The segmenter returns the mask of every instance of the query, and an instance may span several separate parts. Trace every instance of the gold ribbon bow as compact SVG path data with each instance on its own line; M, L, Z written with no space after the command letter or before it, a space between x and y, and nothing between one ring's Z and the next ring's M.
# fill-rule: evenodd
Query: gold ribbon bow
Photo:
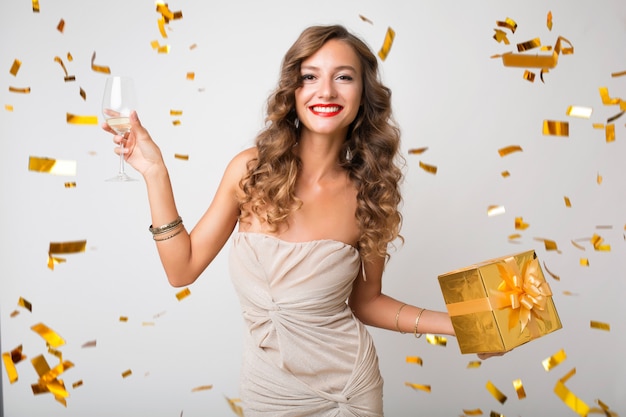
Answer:
M494 297L494 306L500 309L511 308L511 313L509 317L509 330L521 322L521 333L528 326L533 334L538 334L537 320L543 320L543 316L548 299L552 294L549 284L544 279L537 259L530 260L525 263L521 271L514 257L509 257L497 265L502 281L496 290L491 292ZM534 316L536 320L532 320Z

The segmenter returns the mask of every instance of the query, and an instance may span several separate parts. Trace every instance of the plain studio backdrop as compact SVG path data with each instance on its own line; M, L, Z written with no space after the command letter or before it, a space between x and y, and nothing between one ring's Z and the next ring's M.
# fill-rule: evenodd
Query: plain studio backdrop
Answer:
M2 381L4 416L233 416L226 398L237 398L242 336L239 305L228 276L226 248L179 302L163 273L148 227L150 220L144 183L105 183L118 170L111 137L95 124L68 124L66 115L95 116L102 122L100 106L106 74L93 69L107 65L113 74L135 77L140 117L161 147L171 176L180 213L189 231L208 206L226 165L235 153L251 145L263 122L266 97L276 85L281 58L300 32L309 25L341 23L360 36L378 53L389 27L397 34L386 60L379 59L384 82L392 89L394 113L402 130L402 152L406 160L403 213L405 242L393 253L384 278L384 291L394 297L431 309L446 310L436 276L481 261L534 248L550 284L564 328L474 368L468 366L477 356L461 354L453 337L443 346L393 332L372 329L385 382L384 405L387 416L456 416L478 411L509 416L576 415L553 391L558 381L575 369L565 384L573 396L591 407L599 407L598 399L619 415L626 415L626 385L624 305L625 254L626 118L615 119L615 140L607 142L604 127L621 106L604 104L599 91L607 86L610 98L626 97L626 78L611 75L626 70L626 4L623 0L481 1L219 1L171 1L168 6L183 17L169 21L162 36L154 0L40 1L38 14L29 0L4 0L0 32L0 132L1 247L0 300L1 352L7 354L20 346L26 358L16 365L20 379L11 385L3 363ZM41 354L52 367L59 362L31 326L42 322L66 341L58 350L74 366L58 376L70 394L65 408L49 393L34 395L31 386L39 379L30 361ZM556 67L540 76L540 68L509 68L494 55L517 51L516 45L536 38L553 47L559 35L572 43L574 54L560 55ZM29 157L76 162L75 176L61 176L29 170ZM50 242L87 241L85 252L57 256L66 259L52 270L46 265ZM543 120L569 122L569 137L542 134ZM547 372L541 362L563 349L567 358ZM567 116L569 105L592 108L589 119ZM590 239L599 235L611 250L596 251ZM508 398L501 403L486 388L489 381ZM496 24L508 17L518 24L515 32ZM517 145L523 150L501 157L498 149ZM495 29L505 31L510 44L494 40ZM512 381L521 381L527 397L520 399ZM488 206L503 206L504 213L488 217ZM610 331L591 327L592 320L610 325ZM559 250L547 250L542 238L554 241ZM430 392L409 387L406 382L430 386ZM408 355L422 358L422 366L405 361ZM435 175L421 168L420 163L438 167ZM32 311L18 305L20 297L32 304ZM535 72L534 83L524 78L525 70ZM154 45L169 46L169 53L158 53ZM516 230L516 217L530 226ZM428 148L423 154L409 154L413 148ZM10 72L16 59L22 63L18 71ZM29 94L8 91L30 87ZM551 11L553 28L546 26Z

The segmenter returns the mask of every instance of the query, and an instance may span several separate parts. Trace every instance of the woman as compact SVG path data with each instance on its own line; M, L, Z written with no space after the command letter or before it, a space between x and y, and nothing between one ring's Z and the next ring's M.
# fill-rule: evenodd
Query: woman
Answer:
M278 86L268 100L266 126L256 139L255 146L236 155L229 164L209 208L190 233L186 231L177 211L167 170L160 151L134 113L131 117L132 132L127 139L114 135L116 145L123 141L125 158L146 180L153 227L150 228L170 284L177 287L192 284L232 236L230 266L233 283L240 298L246 330L240 394L246 416L383 416L382 383L373 342L364 324L419 336L423 333L455 334L447 314L408 305L381 293L382 272L389 256L388 249L400 235L401 215L398 209L400 201L399 132L391 117L391 91L380 82L376 58L366 44L341 26L318 26L305 29L284 57Z

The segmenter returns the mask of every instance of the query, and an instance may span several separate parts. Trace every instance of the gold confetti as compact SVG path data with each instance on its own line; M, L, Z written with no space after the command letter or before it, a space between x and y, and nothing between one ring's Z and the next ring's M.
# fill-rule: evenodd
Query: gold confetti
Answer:
M549 270L546 265L544 260L543 264L544 268L548 274L554 278L555 280L560 281L560 277Z
M543 366L546 371L549 371L563 362L566 358L567 357L565 351L562 349L550 357L543 360L542 363Z
M189 46L190 51L191 50L193 50L197 48L197 44L195 43Z
M612 78L613 77L617 77L626 75L626 71L620 71L622 72L617 72L611 73Z
M518 145L513 145L505 147L499 149L498 152L501 157L503 157L515 152L521 152L524 150Z
M180 301L185 298L189 296L191 293L189 289L190 288L186 288L176 293L176 298Z
M18 300L18 306L20 306L26 309L30 312L32 312L32 304L28 301L22 297L21 296Z
M537 241L541 241L544 242L545 249L548 251L554 250L560 253L560 252L558 249L556 242L552 240L540 238L533 238Z
M158 41L156 40L155 40L151 42L151 45L152 49L157 50L158 53L161 53L168 54L170 50L170 45L160 45Z
M158 25L159 31L161 35L163 38L167 38L167 34L165 28L165 19L162 17L158 19Z
M25 94L29 94L31 91L30 87L21 88L10 86L9 87L9 92Z
M495 39L498 43L502 43L502 42L506 45L510 45L510 41L508 40L507 33L499 29L494 29L494 34L493 39Z
M590 239L593 246L596 251L610 251L611 247L607 244L603 244L604 240L600 235L594 234L591 239Z
M61 19L58 24L57 26L57 30L62 33L63 33L64 29L65 23L64 19Z
M50 158L30 156L29 161L28 170L34 172L47 173L52 175L65 176L76 176L77 166L76 161L64 160L59 160Z
M86 93L83 89L82 86L79 91L79 93L81 97L85 102L86 100Z
M32 0L32 8L33 12L38 13L40 12L39 0Z
M576 373L576 368L574 368L562 378L558 380L554 388L555 394L571 409L580 416L583 417L588 415L590 410L589 406L583 401L571 392L565 385L568 379Z
M170 116L182 116L183 112L183 110L178 110L170 109Z
M434 175L436 175L437 171L437 167L432 165L427 164L420 161L419 163L419 167L423 169L425 171Z
M517 28L517 23L512 19L508 17L503 21L496 21L497 26L499 27L503 27L509 29L514 34Z
M525 70L523 77L524 79L530 82L534 82L535 77L535 73L532 72L528 70Z
M573 54L574 48L568 40L562 37L558 37L553 51L551 55L547 55L516 53L509 52L499 55L492 56L492 58L502 57L503 66L512 67L541 68L544 73L557 65L559 54ZM518 44L518 50L521 48L527 50L541 45L536 45L540 38L535 39L524 43ZM565 42L571 46L566 48L562 47L562 42ZM543 82L543 73L540 75ZM548 50L553 48L544 48Z
M526 398L526 394L521 379L518 379L513 381L513 385L516 392L519 400Z
M132 371L133 370L129 369L125 371L121 374L123 378L126 378L132 375Z
M172 123L174 126L177 126L181 124L181 121L179 120L173 120Z
M128 317L124 316L120 316L119 319L120 322L128 322Z
M366 17L362 15L359 14L359 18L363 21L367 23L373 24L373 21L372 21Z
M602 184L603 180L602 174L601 176L600 173L597 173L596 181L598 185Z
M479 368L481 366L482 362L480 361L470 361L467 366L468 370L469 369Z
M510 172L507 170L501 172L501 176L504 178L508 178L510 176Z
M94 51L92 55L91 62L91 67L93 71L102 73L106 74L110 74L111 72L110 68L107 66L103 66L97 65L94 63L96 56L96 52Z
M563 291L563 294L567 296L576 296L579 294L573 293L570 291Z
M420 148L413 148L408 150L408 153L411 154L421 154L428 150L428 147L424 147Z
M529 226L529 224L524 222L522 217L516 217L515 220L515 229L518 230L524 230L528 228Z
M10 72L11 75L16 76L19 70L21 65L21 61L17 59L15 59L11 67Z
M172 12L169 8L167 3L162 3L164 2L157 1L156 6L156 11L161 14L166 23L169 23L170 20L174 20L181 19L182 17L182 11Z
M94 115L87 116L75 115L70 113L66 113L66 120L68 124L91 125L97 125L98 123L98 117Z
M609 94L608 89L607 87L600 87L599 89L599 93L601 97L602 103L604 105L619 105L621 101L619 98L611 98Z
M487 215L490 217L503 214L505 213L505 210L504 206L498 205L489 205L487 209Z
M610 332L610 324L598 321L591 320L590 323L590 327L594 329L603 330L609 332Z
M586 267L590 266L589 261L587 258L580 258L580 260L579 262L581 266L588 266Z
M203 385L201 386L195 387L190 391L194 392L198 392L200 391L211 390L213 387L213 385Z
M78 380L80 381L77 381L72 384L72 388L75 389L83 385L83 381L82 380Z
M564 121L559 121L543 120L543 135L561 136L565 136L565 137L569 136L569 123Z
M564 198L564 202L566 207L571 208L571 203L570 199L566 196Z
M384 43L380 50L379 49L378 55L383 61L386 60L392 46L395 36L395 31L390 27L388 27L385 38Z
M4 365L10 384L12 384L18 381L18 375L17 370L14 363L12 359L12 355L9 351L5 353L2 353L2 357Z
M607 143L615 141L615 125L613 124L607 124L605 130L605 139Z
M483 415L483 413L481 409L472 409L474 410L468 409L463 409L463 413L469 416L474 416Z
M593 112L593 109L589 107L577 106L569 106L566 111L566 115L573 117L588 119L590 118Z
M494 411L491 411L490 413L490 417L506 417L502 414L498 413Z
M416 356L407 356L406 358L406 362L416 364L422 366L423 364L422 360L420 357Z
M626 113L626 111L622 111L607 119L607 123L611 123L613 122L622 116ZM626 102L622 101L621 100L620 105Z
M90 340L92 341L85 342L81 347L83 348L87 348L96 347L97 341L95 340Z
M491 381L488 381L486 385L486 389L492 394L492 396L502 404L506 403L507 397L507 396L502 393Z
M70 254L74 253L85 252L86 246L86 240L81 240L79 241L53 242L50 242L49 249L49 253L54 254Z
M592 126L595 129L605 129L605 125L602 123L593 123Z
M75 188L76 186L76 182L65 182L64 185L65 188Z
M407 386L416 390L421 390L430 393L431 391L431 386L429 385L425 385L407 382L405 382L405 386Z
M551 11L549 11L546 18L546 24L549 30L551 31L553 26L553 17Z
M514 240L518 239L522 237L521 234L515 233L517 234L512 234L508 236L509 241L510 240Z
M530 50L538 47L541 46L541 42L539 38L534 38L534 39L521 43L517 43L517 48L518 52L522 52Z
M445 347L447 344L447 338L443 336L436 335L430 334L426 334L426 339L429 344L441 346Z
M71 81L75 81L75 76L71 75L73 76L68 75L68 72L62 60L59 56L55 56L54 59L54 61L60 64L65 74L64 81L65 79L65 82Z
M42 323L38 323L38 324L31 326L31 331L32 330L41 336L47 343L49 345L54 348L64 345L65 341L55 332Z
M14 107L11 105L6 104L5 106L5 110L11 112L15 111L14 110Z
M177 153L173 156L177 159L184 160L186 161L189 160L189 155L184 154L180 154Z
M244 417L244 415L243 408L236 403L242 402L239 398L235 398L231 399L227 397L225 397L231 409L236 415L240 417Z
M193 72L187 72L186 77L187 80L194 80L195 78L195 73Z
M14 310L10 315L11 318L13 318L17 316L17 314L18 316L20 312L18 310Z

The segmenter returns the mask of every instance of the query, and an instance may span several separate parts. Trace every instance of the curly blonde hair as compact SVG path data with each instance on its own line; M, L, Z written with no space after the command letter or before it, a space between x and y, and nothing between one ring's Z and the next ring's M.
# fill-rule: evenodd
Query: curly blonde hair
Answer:
M294 151L299 136L295 108L295 90L301 86L301 63L314 54L329 40L336 39L345 42L353 48L361 62L363 90L362 105L350 128L338 157L340 164L347 172L357 190L357 207L355 215L361 232L358 247L362 257L377 256L389 258L389 245L397 238L401 239L400 230L402 218L399 208L402 199L399 187L404 175L398 163L404 161L399 153L400 143L400 132L392 117L391 102L391 90L380 82L377 59L368 46L344 27L339 25L315 26L305 29L287 52L283 60L278 85L267 101L266 125L256 138L257 157L249 162L247 173L241 181L244 196L240 202L241 213L240 221L252 213L268 224L273 231L286 222L290 214L302 205L294 191L301 165L301 161ZM352 156L349 160L345 156L349 151Z

